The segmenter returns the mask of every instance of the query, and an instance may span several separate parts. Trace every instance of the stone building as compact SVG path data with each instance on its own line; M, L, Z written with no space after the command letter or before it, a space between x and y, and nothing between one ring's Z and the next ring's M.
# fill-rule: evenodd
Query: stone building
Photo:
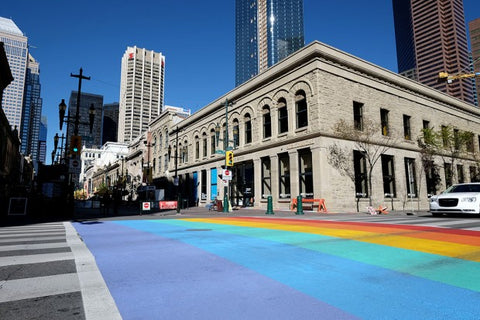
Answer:
M223 199L224 185L221 175L225 160L222 150L234 149L233 179L227 188L233 206L266 207L268 195L272 197L274 209L288 209L292 200L298 196L325 199L329 211L355 211L359 199L361 211L368 205L368 198L357 198L364 184L364 159L361 152L355 149L355 138L345 139L337 135L333 128L342 120L351 125L365 121L371 121L379 126L372 143L381 145L394 138L395 144L384 153L372 172L372 188L371 198L374 206L393 203L397 210L411 205L418 209L428 209L428 193L417 140L425 127L439 128L446 126L474 133L473 146L456 161L458 171L468 181L479 150L480 134L480 110L460 100L334 48L318 42L313 42L269 69L239 86L184 120L177 122L168 117L161 121L154 121L149 125L153 141L158 140L153 150L154 168L152 174L154 182L167 181L179 197L187 199L191 205L203 205L214 199ZM329 162L330 148L334 145L351 149L350 164L355 172L354 180L345 176ZM444 162L438 156L434 162L440 167L442 182L440 188L445 188ZM230 137L225 144L225 129ZM391 194L393 199L385 198L385 194ZM179 177L178 187L174 177Z

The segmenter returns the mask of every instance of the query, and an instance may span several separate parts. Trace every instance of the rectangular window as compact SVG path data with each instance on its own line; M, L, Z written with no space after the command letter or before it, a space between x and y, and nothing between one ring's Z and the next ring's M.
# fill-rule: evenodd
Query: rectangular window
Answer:
M271 161L269 157L263 157L265 158L261 158L262 178L262 198L267 198L267 196L271 195Z
M290 198L290 185L289 164L289 157L288 153L283 153L285 154L279 154L279 187L280 185L279 192L280 192L279 197L282 198Z
M287 107L285 106L278 108L279 129L279 131L280 135L282 133L288 132L288 116Z
M449 131L447 126L443 126L442 124L441 129L441 131L443 147L446 148L450 146L450 142L448 138L448 133Z
M407 195L409 197L417 197L417 184L416 180L415 163L415 159L411 158L405 158L405 171L406 175Z
M403 122L404 134L404 138L407 140L411 140L411 132L410 121L411 117L407 115L403 115Z
M354 127L356 130L363 131L363 103L355 102L354 100L353 105L354 123Z
M354 163L355 185L355 190L357 197L368 197L368 190L367 171L366 158L363 152L354 150Z
M385 109L380 109L381 123L382 131L382 135L387 136L389 135L389 124L388 117L389 111Z
M454 144L455 150L460 150L461 145L460 140L460 134L458 129L454 129L453 133L454 135Z
M448 187L452 185L453 183L452 167L450 163L446 163L444 164L445 176L446 186Z
M211 198L209 199L213 200L217 199L217 170L216 168L212 168L211 171L210 188L211 194Z
M427 120L423 120L423 129L427 129L430 128L430 122Z
M480 182L480 176L478 170L476 166L471 166L469 167L470 175L470 181L473 182Z
M198 160L200 156L200 141L198 140L196 140L195 145L195 159L197 159Z
M459 165L461 164L457 165L457 175L458 183L462 183L466 182L464 180L464 174L463 165Z
M200 180L201 186L201 200L207 200L207 171L205 170L201 170L201 182Z
M473 153L474 151L474 134L471 132L466 132L465 135L466 135L466 139L465 143L466 151L469 152Z
M263 120L263 125L264 123L263 130L263 138L267 138L271 137L271 118L269 109L264 109Z
M300 194L305 198L313 198L314 193L313 188L313 178L312 159L312 155L310 149L305 149L303 150L299 150L299 180Z
M426 178L427 189L427 193L432 195L436 194L437 190L437 186L440 182L440 178L438 172L438 168L434 163L433 161L425 161L424 163L424 167Z
M383 183L384 190L385 196L390 197L396 197L395 179L394 170L394 157L389 155L382 155L381 158L382 163Z

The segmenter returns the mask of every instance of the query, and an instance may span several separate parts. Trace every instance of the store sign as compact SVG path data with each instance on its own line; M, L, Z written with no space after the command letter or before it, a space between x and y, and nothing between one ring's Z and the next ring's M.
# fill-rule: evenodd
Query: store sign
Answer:
M177 201L159 201L159 209L163 210L170 209L176 209L177 207Z

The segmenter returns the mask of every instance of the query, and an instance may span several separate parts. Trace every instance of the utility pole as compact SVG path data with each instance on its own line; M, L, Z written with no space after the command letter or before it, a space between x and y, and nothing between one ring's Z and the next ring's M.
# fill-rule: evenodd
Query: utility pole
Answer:
M83 70L81 67L78 75L71 74L70 76L79 79L78 86L77 99L76 108L76 112L74 124L74 135L78 135L79 119L79 109L80 105L81 87L82 81L83 79L88 80L90 80L90 77L87 77L83 75Z

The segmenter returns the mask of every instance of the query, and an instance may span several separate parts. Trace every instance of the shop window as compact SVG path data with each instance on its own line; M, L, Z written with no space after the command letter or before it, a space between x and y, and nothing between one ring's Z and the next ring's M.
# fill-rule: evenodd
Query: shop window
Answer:
M201 179L200 183L201 185L201 200L207 200L207 171L205 170L201 170Z
M287 109L286 100L282 98L278 102L278 108L279 134L283 133L288 132L288 113Z
M368 197L368 190L367 171L366 158L364 153L356 150L354 150L354 164L355 186L355 191L358 197Z
M288 153L284 153L279 155L279 189L280 194L279 195L280 198L290 198L290 184L289 163L289 157Z
M308 110L306 96L304 91L301 91L297 92L295 97L296 113L296 123L297 129L300 128L309 126L308 125Z
M417 192L417 183L416 178L415 163L415 159L411 158L406 158L404 159L405 163L405 169L407 192L407 196L410 197L418 197Z
M381 158L382 163L383 185L384 189L384 193L387 194L392 197L396 197L395 181L394 166L394 157L389 155L382 155Z
M310 149L299 150L299 186L300 194L305 198L313 198L314 193L313 190L313 174L312 159L312 155Z
M271 161L269 157L264 157L266 158L261 158L262 178L262 198L267 198L267 196L271 195Z
M269 106L264 106L263 109L263 138L267 138L271 137L271 115Z

